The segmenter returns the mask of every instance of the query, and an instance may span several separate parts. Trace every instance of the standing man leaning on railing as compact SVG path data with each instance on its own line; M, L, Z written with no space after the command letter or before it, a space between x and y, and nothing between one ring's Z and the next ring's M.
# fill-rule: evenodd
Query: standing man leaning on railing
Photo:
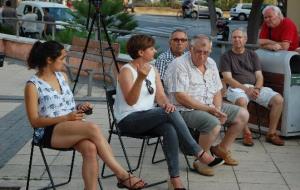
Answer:
M36 38L37 38L38 33L37 30L37 23L35 22L29 22L23 21L22 25L22 29L25 35L25 37ZM28 6L27 11L28 11L22 18L22 19L27 20L36 21L38 16L36 15L38 14L33 13L33 10L31 6Z

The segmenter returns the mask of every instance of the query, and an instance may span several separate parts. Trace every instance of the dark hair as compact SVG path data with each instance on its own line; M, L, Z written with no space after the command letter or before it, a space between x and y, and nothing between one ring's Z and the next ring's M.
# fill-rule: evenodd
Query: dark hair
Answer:
M154 37L153 39L151 36L140 34L142 35L135 35L130 38L127 43L127 53L132 57L130 58L135 59L139 57L138 51L148 49L146 48L153 47L155 43Z
M45 12L49 13L49 8L46 7L44 10Z
M55 41L48 41L43 43L39 41L35 42L30 52L27 60L28 68L31 69L37 69L35 68L41 69L47 66L47 58L54 60L61 56L61 50L65 49L64 48L64 46L59 43Z
M32 12L32 7L30 6L28 6L27 9L28 12Z
M11 7L11 2L10 1L6 1L5 4L7 7Z

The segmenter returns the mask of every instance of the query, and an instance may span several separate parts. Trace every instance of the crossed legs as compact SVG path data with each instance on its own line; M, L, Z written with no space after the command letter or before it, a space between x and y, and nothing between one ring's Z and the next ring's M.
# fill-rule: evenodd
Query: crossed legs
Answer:
M84 161L83 166L83 177L85 184L87 190L93 190L97 186L98 170L98 165L97 161L96 154L101 158L116 175L118 179L123 180L129 177L127 172L116 160L112 152L111 148L106 140L99 127L95 124L90 122L80 121L66 121L68 122L63 122L56 125L53 131L51 143L52 147L61 148L68 148L73 147L77 150L82 153ZM139 181L139 178L130 178L129 180L125 180L123 185L129 186ZM137 186L141 187L145 184L141 181Z

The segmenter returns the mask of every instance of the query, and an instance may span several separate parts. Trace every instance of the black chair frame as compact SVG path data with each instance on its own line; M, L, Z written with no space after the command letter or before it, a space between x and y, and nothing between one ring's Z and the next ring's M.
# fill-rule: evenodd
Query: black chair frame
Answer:
M75 151L73 148L69 149L60 149L45 147L43 147L43 145L36 143L32 140L31 146L31 150L29 164L27 179L26 190L30 189L29 188L29 184L31 171L33 154L34 150L34 146L35 146L39 147L45 167L51 183L51 185L46 187L40 188L43 189L51 189L51 188L55 190L56 188L57 187L62 186L67 184L71 181L73 170L74 163L75 157ZM61 151L73 151L69 174L68 179L67 181L62 183L56 184L54 184L53 178L47 161L44 152L44 148Z
M114 107L113 109L114 101L114 95L116 94L116 90L114 88L110 89L106 89L107 107L109 122L109 128L110 126L109 132L108 143L110 143L112 138L113 134L118 136L119 141L128 167L128 172L132 173L137 170L140 166L143 159L143 153L145 149L145 146L149 138L158 138L156 145L155 152L156 152L158 144L161 142L159 137L155 135L150 134L140 135L128 134L121 132L117 126L117 123L114 114ZM126 137L138 139L142 140L138 161L135 167L133 168L129 160L127 152L124 144L123 137ZM102 179L103 178L107 178L112 176L116 176L113 174L105 174L106 163L103 163L101 174ZM162 181L155 182L147 185L147 187L149 187L161 184L167 182L167 180L160 180Z

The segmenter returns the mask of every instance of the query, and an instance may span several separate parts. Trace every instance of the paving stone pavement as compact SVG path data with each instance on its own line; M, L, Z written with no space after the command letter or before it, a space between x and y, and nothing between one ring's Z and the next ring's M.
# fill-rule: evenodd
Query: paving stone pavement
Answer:
M186 186L191 190L263 190L269 189L276 190L300 190L300 137L286 139L286 146L280 147L274 146L264 141L264 136L259 140L255 140L255 147L244 147L238 139L233 145L232 150L233 156L241 162L237 167L223 166L216 168L214 177L205 177L193 172L187 172L184 158L180 153L180 167L182 179ZM32 129L29 126L26 116L23 103L23 91L26 80L33 74L33 71L28 71L23 62L17 60L6 58L4 65L0 70L0 190L4 189L8 190L11 187L20 187L20 189L25 189L27 171L28 167ZM143 162L141 168L134 173L141 176L148 182L153 182L157 180L168 178L166 162L153 165L151 161L154 145L146 146ZM50 168L53 172L54 180L59 182L65 180L68 174L68 163L69 165L72 153L47 150L46 156L50 164ZM102 101L104 93L102 88L98 85L93 87L93 94L91 99L95 105L94 114L86 118L97 123L105 135L108 136L108 120L106 108L106 104ZM36 149L34 153L31 185L30 189L37 189L49 184L48 178L39 151ZM82 159L80 155L76 153L75 163L73 176L70 184L57 189L81 190L84 188L81 173ZM137 161L137 149L140 143L136 140L126 138L125 143L129 152L131 162ZM111 144L114 153L122 165L125 166L125 160L117 138L114 137ZM117 181L115 177L101 179L104 190L115 190ZM86 91L86 85L82 84L79 88L76 98L89 99L85 97ZM167 183L149 188L155 190L162 190L167 189ZM160 159L163 155L160 147L157 155ZM102 162L100 162L99 172L101 170ZM191 163L194 158L190 158Z

